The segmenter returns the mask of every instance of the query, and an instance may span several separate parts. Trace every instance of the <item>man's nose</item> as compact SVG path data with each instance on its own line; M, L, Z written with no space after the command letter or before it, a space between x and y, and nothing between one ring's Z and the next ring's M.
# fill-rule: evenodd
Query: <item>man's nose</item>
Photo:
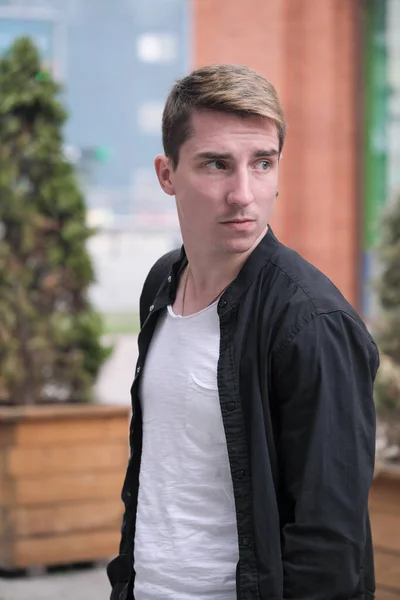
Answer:
M227 197L227 202L230 204L244 207L252 203L254 199L253 193L251 187L251 179L247 169L235 173L230 180L230 188Z

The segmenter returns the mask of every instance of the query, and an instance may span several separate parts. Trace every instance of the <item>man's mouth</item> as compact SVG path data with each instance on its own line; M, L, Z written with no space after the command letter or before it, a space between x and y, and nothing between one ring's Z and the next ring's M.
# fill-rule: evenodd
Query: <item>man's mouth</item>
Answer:
M241 223L254 222L254 219L246 218L242 218L244 219L232 219L222 222L222 224Z
M255 221L252 219L230 219L232 220L222 222L223 225L228 228L239 231L244 230L250 229Z

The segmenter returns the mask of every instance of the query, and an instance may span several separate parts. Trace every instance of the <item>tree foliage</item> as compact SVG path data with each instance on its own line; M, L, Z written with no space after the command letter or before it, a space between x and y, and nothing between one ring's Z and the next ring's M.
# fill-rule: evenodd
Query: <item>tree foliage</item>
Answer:
M26 404L48 400L89 401L98 370L111 351L101 343L102 324L100 317L88 300L88 289L94 278L93 267L86 248L87 241L92 233L85 224L85 204L73 167L64 156L62 128L68 116L59 99L60 87L48 73L42 71L38 50L29 38L19 38L0 60L0 402Z
M388 206L384 216L381 231L381 240L379 248L380 267L381 271L377 286L378 295L381 311L376 335L381 355L381 364L376 381L375 392L377 409L378 413L387 423L389 432L395 432L396 439L389 440L400 446L400 303L400 191L396 200Z

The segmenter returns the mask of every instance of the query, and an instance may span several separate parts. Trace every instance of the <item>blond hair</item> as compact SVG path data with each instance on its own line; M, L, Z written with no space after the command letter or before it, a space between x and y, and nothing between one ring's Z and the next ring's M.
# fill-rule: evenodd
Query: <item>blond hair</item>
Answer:
M180 148L191 135L191 115L198 110L212 110L234 114L244 118L248 116L259 116L270 120L276 124L279 142L279 152L283 147L286 130L284 115L276 89L269 81L255 71L247 67L228 64L217 64L204 67L194 71L187 76L177 81L171 90L167 98L163 113L162 124L162 138L165 155L171 159L175 169L178 165Z

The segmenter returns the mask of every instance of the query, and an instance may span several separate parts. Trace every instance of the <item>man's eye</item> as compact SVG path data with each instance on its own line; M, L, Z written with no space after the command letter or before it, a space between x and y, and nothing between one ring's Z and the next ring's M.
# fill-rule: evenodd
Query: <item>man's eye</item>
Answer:
M219 170L223 170L225 167L224 163L221 161L217 160L207 161L206 166L209 168Z
M260 161L259 161L258 165L260 169L265 171L269 169L271 166L271 162L267 160L262 160Z

